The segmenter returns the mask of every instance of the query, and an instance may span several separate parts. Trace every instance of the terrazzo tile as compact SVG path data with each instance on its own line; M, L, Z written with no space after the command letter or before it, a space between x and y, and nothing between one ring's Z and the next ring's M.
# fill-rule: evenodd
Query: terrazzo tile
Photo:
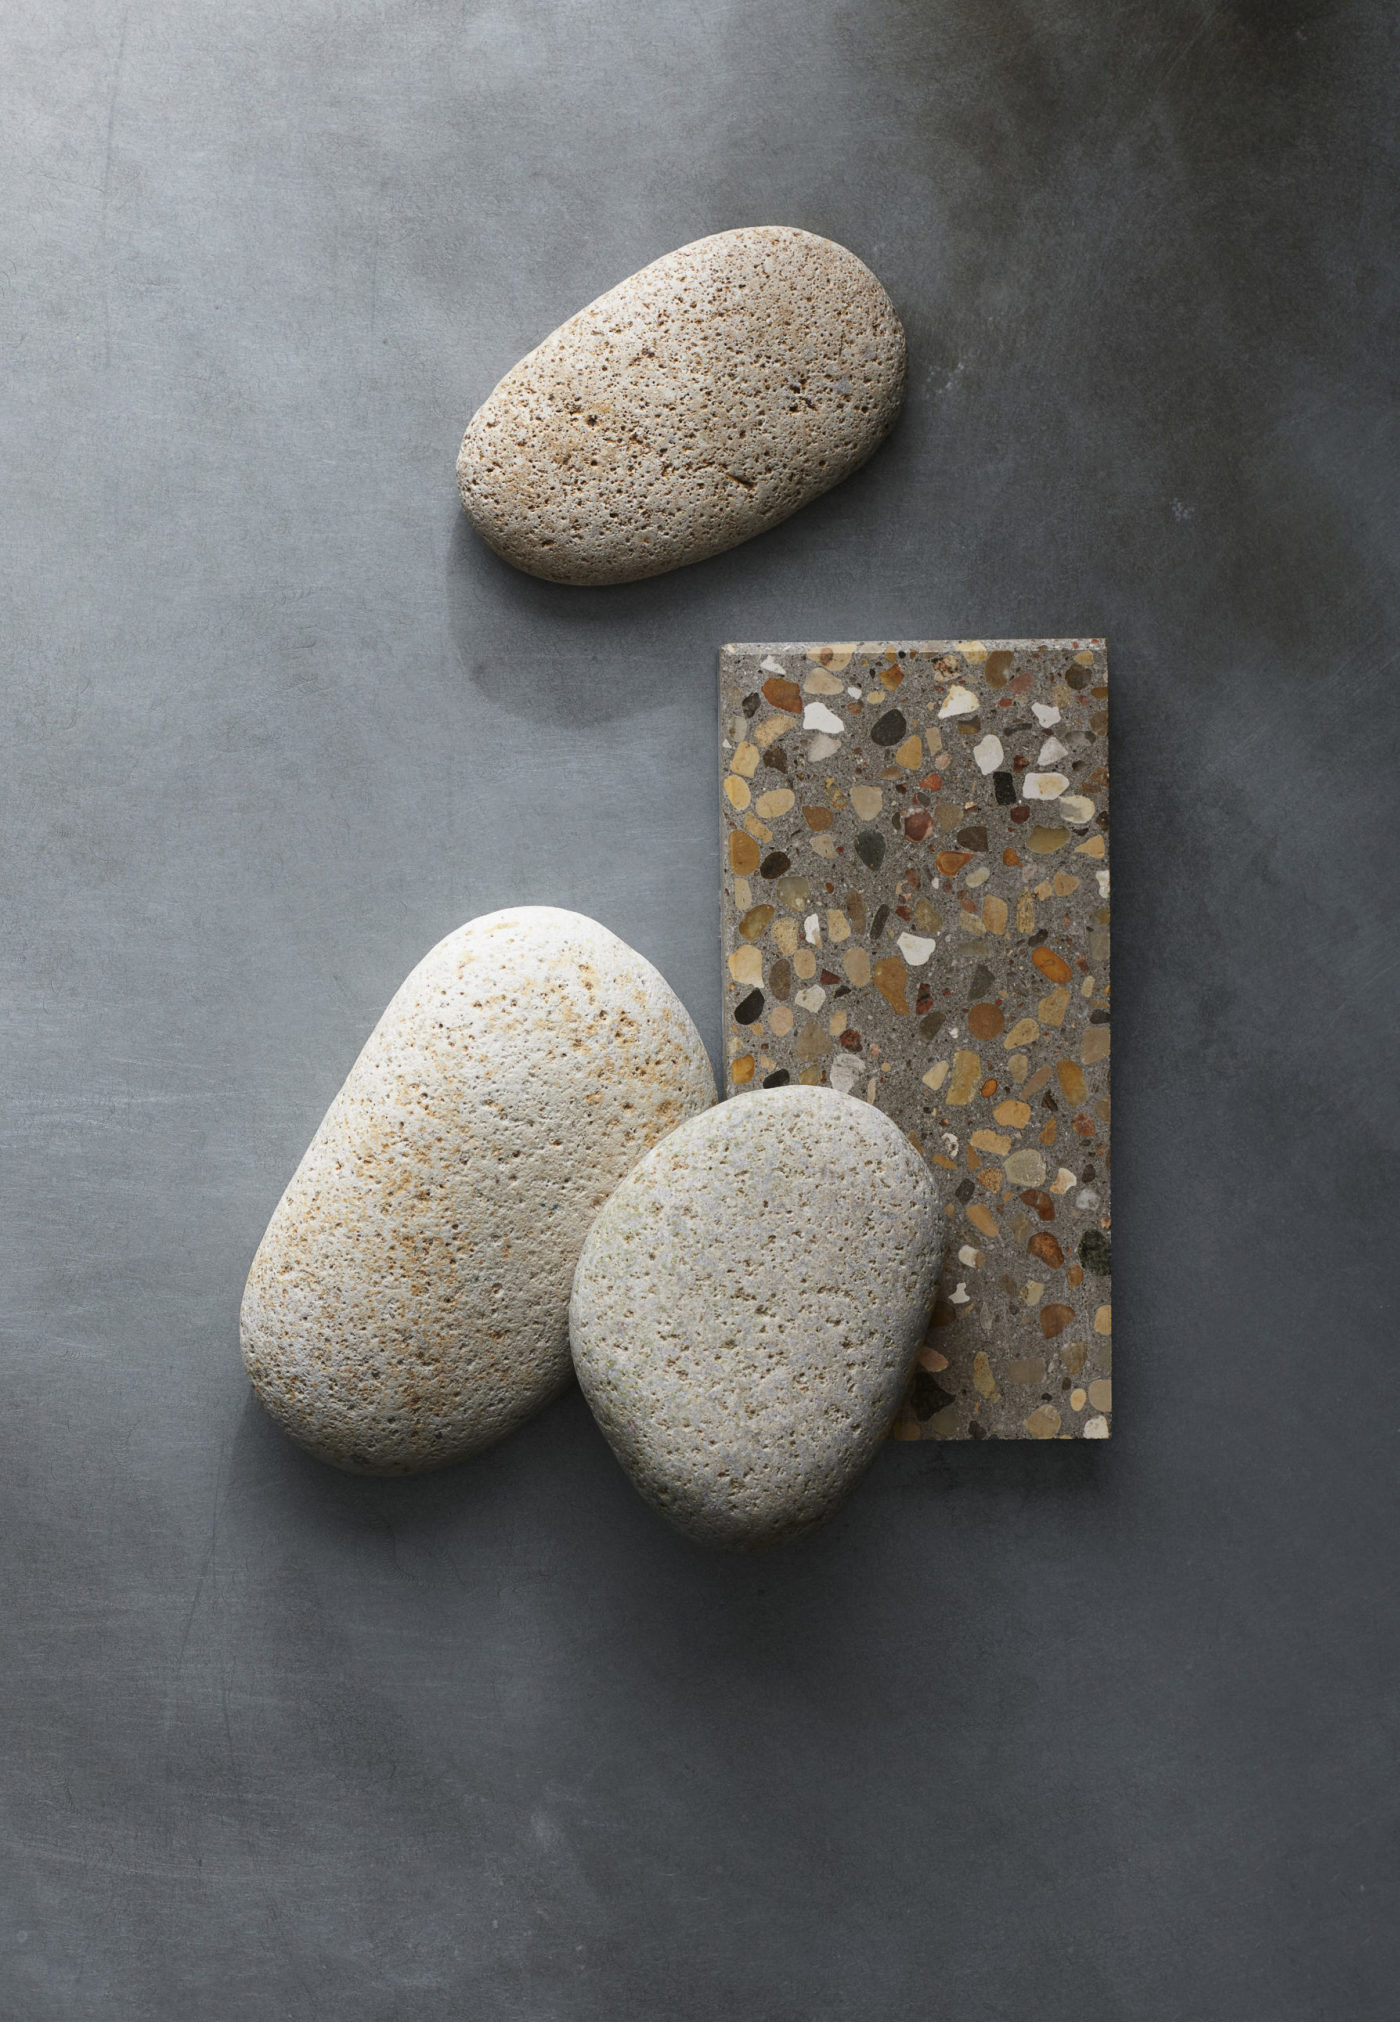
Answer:
M1110 989L1107 657L1103 640L727 645L720 654L721 875L728 1095L796 1083L828 1085L887 1112L945 1181L950 1248L918 1368L892 1432L898 1438L1106 1439L1111 1428Z

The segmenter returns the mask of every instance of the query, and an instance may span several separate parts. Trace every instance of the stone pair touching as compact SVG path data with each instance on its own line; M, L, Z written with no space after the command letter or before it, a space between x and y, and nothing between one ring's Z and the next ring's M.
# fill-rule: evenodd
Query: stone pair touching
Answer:
M694 1023L658 971L603 926L565 910L526 907L478 918L437 944L399 989L336 1097L273 1215L251 1268L240 1317L244 1361L258 1397L288 1434L318 1456L352 1472L404 1475L477 1454L551 1401L575 1372L602 1431L641 1495L693 1539L739 1549L778 1542L818 1524L856 1484L900 1403L929 1317L946 1227L933 1175L896 1126L876 1108L816 1086L747 1093L716 1107L713 1073Z

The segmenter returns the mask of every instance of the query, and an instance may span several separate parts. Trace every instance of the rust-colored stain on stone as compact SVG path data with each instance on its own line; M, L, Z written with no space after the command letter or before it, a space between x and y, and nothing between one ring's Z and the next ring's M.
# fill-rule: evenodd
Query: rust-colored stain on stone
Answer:
M240 1322L245 1365L260 1400L289 1434L324 1459L354 1472L404 1473L445 1464L492 1443L548 1401L569 1379L567 1308L574 1266L593 1215L630 1168L677 1124L714 1102L714 1081L696 1028L658 971L598 923L554 908L521 908L473 921L437 944L401 986L348 1075L274 1213L249 1273Z

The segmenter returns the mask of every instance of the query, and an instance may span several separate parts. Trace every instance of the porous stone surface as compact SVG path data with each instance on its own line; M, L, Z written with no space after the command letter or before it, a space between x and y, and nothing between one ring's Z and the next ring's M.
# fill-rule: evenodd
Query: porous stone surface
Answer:
M570 584L603 585L644 578L713 555L770 528L847 476L868 458L890 429L903 397L906 340L891 301L874 274L845 247L797 228L766 226L724 232L686 245L628 278L563 324L507 373L470 421L456 466L462 502L476 530L504 558L529 574Z
M894 1124L877 1109L830 1090L799 1086L729 1101L683 1125L644 1159L614 1193L588 1234L575 1278L569 1319L574 1360L585 1395L617 1457L643 1496L688 1536L734 1549L771 1545L813 1528L844 1499L869 1463L900 1401L927 1323L938 1276L945 1225L933 1176Z
M483 916L443 939L414 970L391 1001L312 1141L266 1230L244 1292L241 1332L245 1364L259 1399L292 1437L324 1459L353 1472L399 1474L442 1465L485 1447L528 1417L566 1384L570 1371L567 1318L572 1275L589 1223L620 1178L671 1129L715 1101L713 1075L697 1031L679 1000L652 965L599 923L557 908L522 908Z

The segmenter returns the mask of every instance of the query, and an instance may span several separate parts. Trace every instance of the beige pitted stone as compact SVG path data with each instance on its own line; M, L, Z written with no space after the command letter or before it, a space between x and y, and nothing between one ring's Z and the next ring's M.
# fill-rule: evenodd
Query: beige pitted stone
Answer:
M570 1314L572 1351L582 1388L608 1441L641 1494L684 1532L701 1542L744 1549L775 1543L814 1527L842 1501L865 1469L901 1400L930 1313L946 1227L930 1170L890 1119L872 1106L821 1087L797 1086L741 1095L689 1121L649 1154L620 1185L591 1228L576 1272Z
M611 932L583 916L547 907L484 915L440 941L399 989L338 1093L272 1218L250 1271L242 1308L243 1357L259 1399L292 1437L325 1459L354 1472L404 1473L448 1463L492 1443L553 1397L570 1377L567 1314L573 1270L592 1217L630 1167L671 1129L715 1100L711 1067L692 1020L658 971Z
M766 226L725 232L686 245L628 278L563 324L509 371L470 421L456 466L461 499L475 529L504 558L529 574L570 584L603 585L644 578L714 555L773 526L847 476L866 460L890 430L904 394L906 340L891 301L874 274L847 248L797 228Z

